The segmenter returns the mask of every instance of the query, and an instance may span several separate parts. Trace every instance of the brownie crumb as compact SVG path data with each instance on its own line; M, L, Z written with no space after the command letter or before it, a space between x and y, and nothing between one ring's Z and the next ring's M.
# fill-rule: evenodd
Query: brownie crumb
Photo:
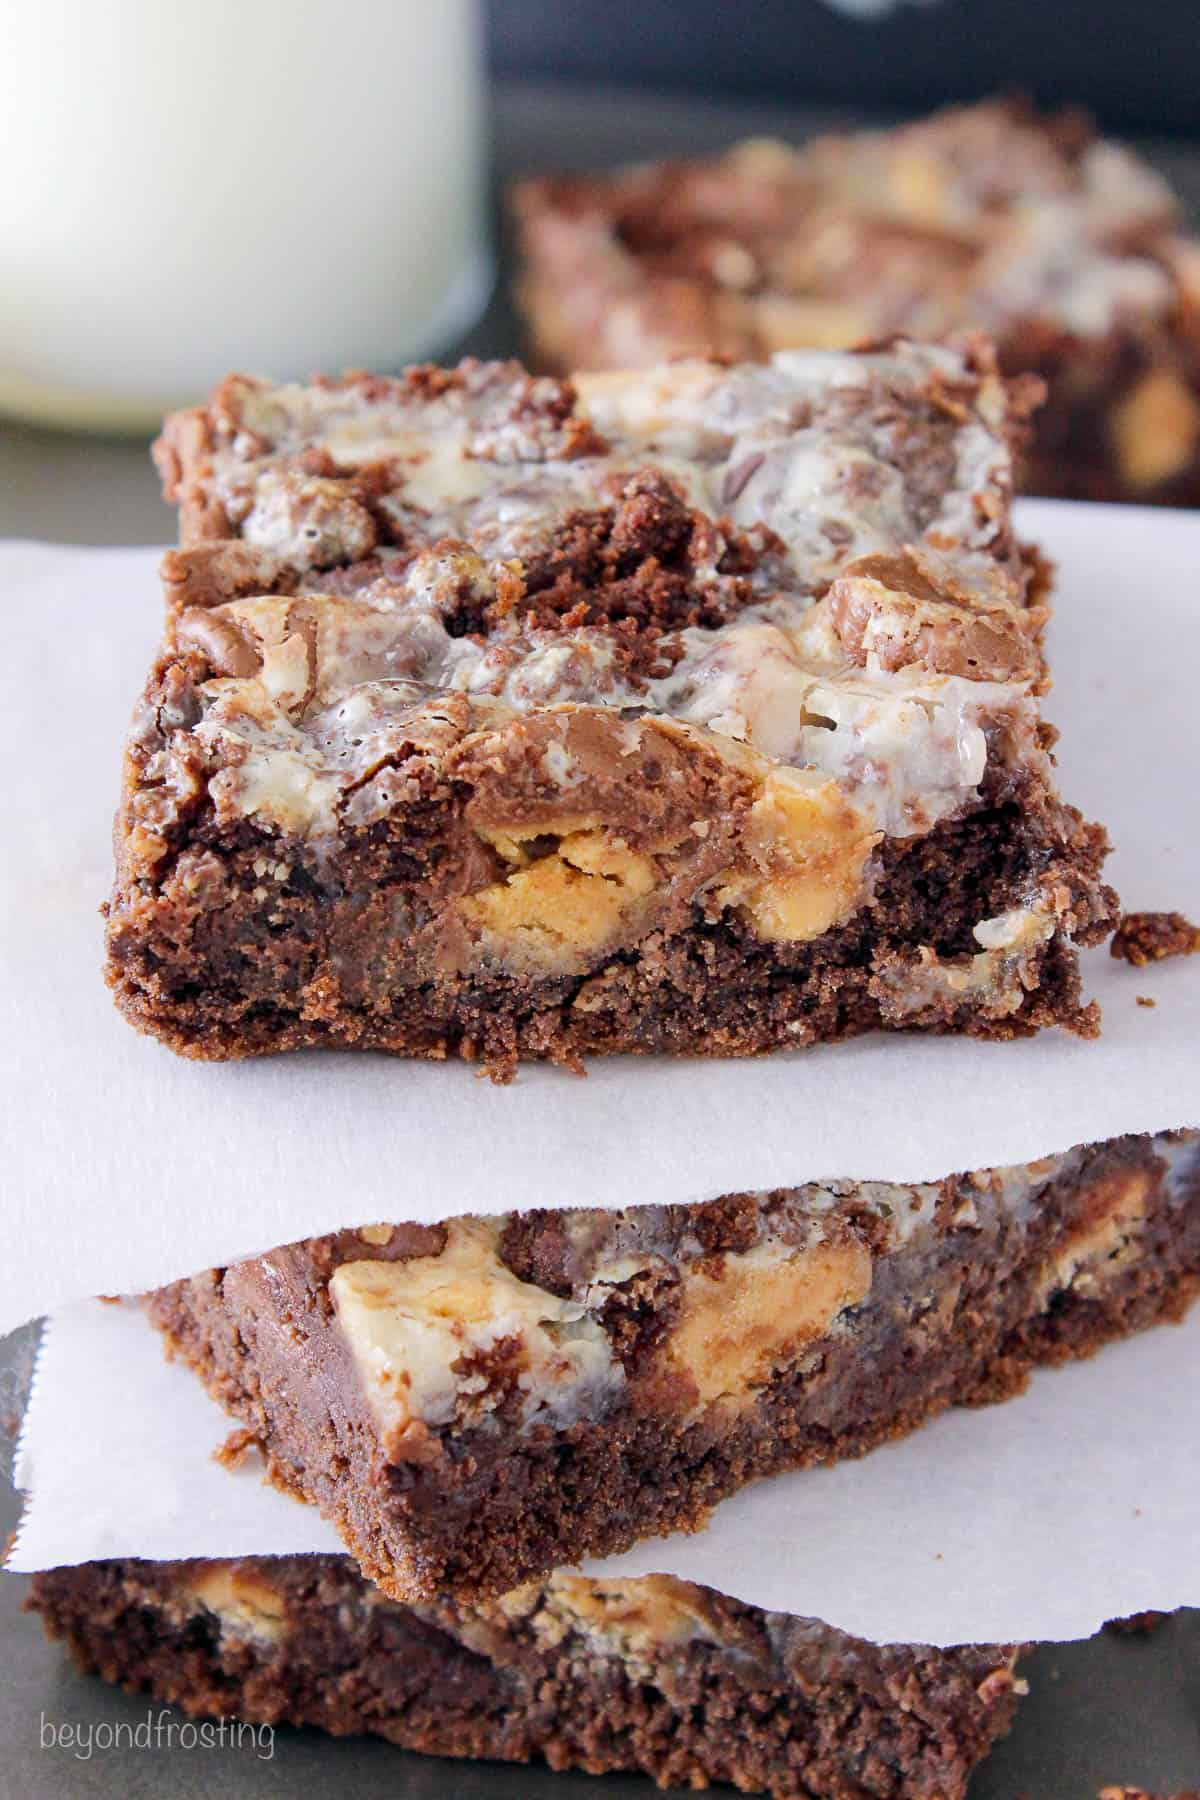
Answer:
M757 596L748 579L765 557L780 550L775 534L760 529L756 536L734 531L725 520L715 522L687 504L677 485L653 467L608 479L611 498L599 507L573 509L546 531L543 541L526 549L516 572L498 586L496 597L483 603L473 591L465 591L445 616L450 635L489 634L516 615L542 630L573 630L585 625L648 631L657 635L691 626L715 629L727 623Z
M1110 952L1113 957L1140 967L1154 961L1200 953L1200 929L1179 912L1146 911L1125 913L1111 941Z
M260 1447L260 1438L256 1432L248 1428L239 1428L229 1434L223 1442L213 1453L214 1460L227 1469L236 1469L243 1463L249 1454Z

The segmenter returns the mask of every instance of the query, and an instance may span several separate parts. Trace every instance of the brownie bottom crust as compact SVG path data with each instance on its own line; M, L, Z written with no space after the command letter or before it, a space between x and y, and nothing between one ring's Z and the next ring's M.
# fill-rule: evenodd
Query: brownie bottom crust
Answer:
M83 1670L198 1715L265 1725L312 1725L338 1736L371 1732L415 1752L606 1772L642 1772L666 1787L699 1789L715 1782L791 1800L961 1800L972 1769L1010 1724L1019 1691L1012 1647L930 1648L868 1645L814 1621L761 1612L706 1590L656 1576L622 1584L553 1576L476 1612L441 1603L415 1610L389 1601L366 1583L346 1558L291 1557L166 1564L115 1560L36 1575L30 1603Z
M462 1362L470 1414L439 1426L407 1428L398 1445L384 1427L331 1294L342 1260L370 1253L355 1233L307 1243L160 1290L146 1299L149 1316L264 1452L274 1480L322 1508L365 1573L396 1599L410 1602L449 1592L473 1602L587 1556L615 1553L652 1534L700 1527L715 1504L755 1478L862 1454L952 1405L999 1401L1022 1390L1033 1367L1089 1355L1102 1345L1161 1320L1180 1319L1200 1285L1200 1138L1178 1134L1115 1140L1037 1165L942 1183L933 1220L906 1243L875 1258L868 1285L822 1334L791 1347L768 1376L735 1399L704 1405L662 1347L669 1334L668 1304L632 1287L623 1324L604 1314L626 1369L606 1404L585 1403L568 1419L523 1421L503 1409L520 1390L520 1342L509 1337L500 1356ZM549 1287L564 1285L551 1263L572 1233L559 1214L513 1215L505 1240L511 1264ZM680 1213L711 1237L760 1203L744 1195ZM850 1185L843 1242L852 1248L868 1192ZM810 1211L817 1203L796 1190L758 1199ZM489 1381L497 1382L498 1410L479 1416ZM382 1268L406 1278L403 1258ZM757 1263L742 1298L763 1278Z
M494 968L456 976L414 965L402 981L387 973L398 955L394 915L430 910L421 885L394 888L390 865L414 854L402 843L343 851L334 888L308 877L279 895L276 924L262 916L261 868L282 852L257 833L203 846L220 864L229 897L202 913L189 893L177 908L156 902L152 931L129 896L115 898L109 916L107 981L129 1021L189 1057L220 1060L309 1048L365 1049L436 1060L457 1055L507 1077L521 1060L548 1060L578 1068L585 1057L614 1054L750 1056L898 1028L1006 1040L1056 1026L1091 1038L1098 1031L1098 1008L1083 998L1078 949L1103 941L1118 920L1116 896L1099 874L1108 848L1106 834L1030 780L1002 793L1002 778L988 774L984 803L963 818L944 821L923 838L884 845L871 904L815 940L792 943L764 940L729 910L712 920L701 913L616 949L578 975L547 975ZM1044 935L991 958L978 956L977 925L1017 914L1040 896L1054 895L1063 915Z

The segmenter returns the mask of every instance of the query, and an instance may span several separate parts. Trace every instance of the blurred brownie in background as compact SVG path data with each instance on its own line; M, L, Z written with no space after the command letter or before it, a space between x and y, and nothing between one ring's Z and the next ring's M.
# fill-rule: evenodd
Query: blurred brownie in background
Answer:
M513 199L524 262L519 293L539 362L558 369L631 367L710 350L742 360L796 347L840 348L899 332L933 338L980 327L996 338L1005 371L1040 373L1050 389L1025 473L1028 491L1071 497L1200 505L1200 242L1180 234L1175 199L1164 181L1126 149L1097 139L1086 119L1072 112L1042 118L1018 102L994 101L944 112L893 130L822 137L798 149L769 139L741 143L711 160L645 165L598 176L551 176L521 184Z

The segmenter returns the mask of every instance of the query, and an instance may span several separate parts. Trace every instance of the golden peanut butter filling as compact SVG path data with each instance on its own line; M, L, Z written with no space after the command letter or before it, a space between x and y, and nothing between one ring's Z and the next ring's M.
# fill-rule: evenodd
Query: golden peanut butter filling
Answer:
M533 827L515 820L505 828L477 828L485 842L511 864L511 872L492 885L472 892L458 903L459 914L486 955L540 973L569 973L646 928L672 872L670 855L689 835L703 842L712 827L705 817L692 821L683 832L647 849L633 850L619 832L590 817L552 818ZM797 942L813 938L850 918L866 898L868 861L882 834L845 798L837 782L808 771L774 767L742 750L738 763L754 768L762 783L745 819L735 861L705 884L716 905L736 911L763 940Z
M202 1566L189 1576L184 1592L186 1598L216 1615L221 1620L222 1634L235 1641L279 1641L287 1632L287 1614L285 1602L276 1589L256 1571L234 1564L217 1562Z
M488 887L475 891L459 903L459 913L486 951L511 964L549 973L567 972L613 946L628 927L630 914L654 893L660 878L654 857L630 850L624 842L598 828L593 821L553 821L548 831L517 828L480 834L513 865L512 873ZM534 856L527 847L530 840L554 839L553 848Z
M873 1259L861 1241L851 1240L844 1243L823 1243L803 1252L782 1255L778 1247L762 1243L747 1252L722 1258L720 1267L710 1274L703 1266L685 1276L681 1315L667 1342L668 1357L693 1380L701 1403L743 1398L764 1381L779 1361L829 1332L840 1313L863 1302L871 1289Z
M865 899L868 858L884 834L872 830L868 819L847 801L837 783L806 770L781 768L769 771L750 812L744 836L746 863L716 888L717 900L743 914L761 940L797 942L814 938L851 917Z
M668 1575L652 1575L622 1579L599 1579L558 1572L544 1580L524 1584L492 1604L505 1620L523 1623L543 1645L554 1648L570 1637L582 1638L594 1653L618 1659L635 1672L648 1671L664 1652L698 1641L719 1644L725 1633L703 1589Z
M1068 1288L1082 1295L1095 1295L1107 1280L1137 1258L1154 1176L1145 1169L1116 1170L1095 1185L1085 1215L1076 1222L1045 1264L1039 1280L1039 1292L1044 1300Z
M1200 447L1200 398L1175 370L1160 368L1149 371L1114 407L1108 423L1122 476L1134 488L1149 489L1167 481L1187 467Z

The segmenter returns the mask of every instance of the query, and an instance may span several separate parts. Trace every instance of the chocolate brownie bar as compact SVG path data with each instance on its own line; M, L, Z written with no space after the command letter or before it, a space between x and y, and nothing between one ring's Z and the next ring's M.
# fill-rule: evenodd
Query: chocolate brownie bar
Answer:
M129 747L108 938L110 980L129 1019L189 1055L222 1058L315 1044L474 1057L501 1071L518 1059L619 1051L750 1053L889 1025L1007 1036L1057 1022L1090 1033L1095 1011L1081 1004L1075 949L1111 928L1115 898L1098 878L1105 838L1056 796L1041 710L1045 570L1012 536L1011 455L1030 397L1000 380L983 345L959 352L900 343L865 355L783 356L769 367L694 362L571 386L496 364L279 389L237 378L167 428L160 457L182 511L185 547L168 561L169 641L143 698Z
M954 1403L1001 1399L1022 1388L1031 1366L1089 1353L1104 1341L1183 1312L1200 1279L1200 1133L1118 1139L1041 1161L914 1187L844 1181L680 1206L459 1218L439 1227L381 1224L304 1242L155 1291L144 1302L170 1344L246 1428L236 1442L259 1442L275 1480L319 1505L368 1576L398 1600L488 1596L587 1556L616 1552L651 1534L702 1524L710 1506L757 1476L860 1454Z
M763 139L744 143L711 160L644 166L605 175L540 178L518 188L514 205L525 262L520 291L537 361L549 368L622 368L657 362L673 354L717 351L748 359L795 346L840 347L899 330L930 338L974 326L994 336L1006 371L1036 371L1049 385L1028 470L1028 489L1045 494L1200 505L1200 242L1181 234L1173 195L1160 177L1126 150L1098 139L1078 113L1039 118L1026 106L992 102L944 112L898 129L821 138L799 149Z
M556 1575L473 1611L443 1600L419 1607L403 1607L370 1588L346 1558L293 1556L222 1562L105 1562L36 1575L31 1598L51 1636L63 1639L83 1670L199 1715L258 1724L313 1725L339 1736L370 1731L411 1750L445 1756L548 1762L554 1769L645 1772L665 1787L701 1788L713 1781L792 1800L961 1800L971 1771L1010 1724L1022 1683L1013 1675L1018 1653L1007 1647L932 1648L870 1645L814 1621L761 1611L664 1576L617 1582Z

